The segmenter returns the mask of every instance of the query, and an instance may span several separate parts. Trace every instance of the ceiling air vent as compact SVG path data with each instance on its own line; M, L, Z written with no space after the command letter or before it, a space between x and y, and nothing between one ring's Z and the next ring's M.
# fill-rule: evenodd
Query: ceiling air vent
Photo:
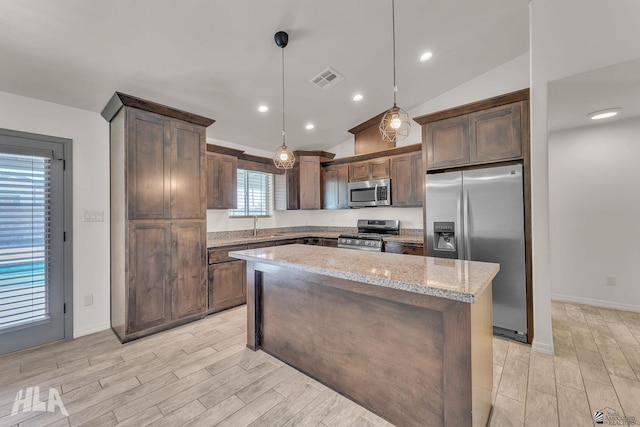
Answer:
M331 67L328 67L310 80L308 82L322 89L326 90L336 85L344 79L344 77Z

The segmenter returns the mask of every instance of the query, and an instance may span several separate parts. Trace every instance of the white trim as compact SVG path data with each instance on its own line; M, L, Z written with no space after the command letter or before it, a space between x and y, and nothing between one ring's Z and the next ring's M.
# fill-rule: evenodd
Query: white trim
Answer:
M74 330L73 339L78 338L83 336L88 335L110 329L111 326L110 323L105 323L103 324L87 328L79 329Z
M551 294L551 300L565 302L588 305L593 306L612 309L635 312L640 313L640 306L622 303L601 300L588 298L555 294Z
M534 352L546 354L550 355L554 355L554 349L552 344L542 343L538 341L534 338L534 339L532 343L532 349Z

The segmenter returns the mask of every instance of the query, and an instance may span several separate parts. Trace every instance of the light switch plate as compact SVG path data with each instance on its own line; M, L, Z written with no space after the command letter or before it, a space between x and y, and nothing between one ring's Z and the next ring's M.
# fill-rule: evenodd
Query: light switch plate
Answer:
M84 213L84 222L103 222L104 220L104 211L100 210L85 210Z

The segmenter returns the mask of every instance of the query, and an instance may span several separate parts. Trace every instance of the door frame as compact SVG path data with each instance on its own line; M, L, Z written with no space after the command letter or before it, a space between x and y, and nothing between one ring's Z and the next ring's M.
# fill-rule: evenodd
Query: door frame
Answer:
M51 143L62 144L63 150L63 159L55 159L64 162L63 171L63 228L66 237L63 243L63 278L64 302L66 309L64 316L64 339L67 340L73 339L73 217L72 166L72 140L70 139L45 135L0 128L0 136L5 136L13 138L21 138L46 142Z

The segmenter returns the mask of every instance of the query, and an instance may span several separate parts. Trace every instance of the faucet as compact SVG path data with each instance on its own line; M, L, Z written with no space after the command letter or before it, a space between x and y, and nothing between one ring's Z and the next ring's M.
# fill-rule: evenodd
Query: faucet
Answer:
M254 237L257 236L257 222L258 218L257 215L254 215L253 220L253 235Z

